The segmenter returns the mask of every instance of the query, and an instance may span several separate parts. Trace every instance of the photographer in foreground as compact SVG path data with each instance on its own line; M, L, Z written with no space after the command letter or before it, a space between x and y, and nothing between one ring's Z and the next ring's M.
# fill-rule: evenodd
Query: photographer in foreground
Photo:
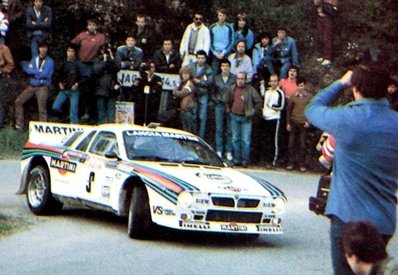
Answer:
M387 243L394 233L396 226L396 216L398 169L398 113L390 109L386 94L387 88L390 78L389 73L377 67L360 65L353 72L349 71L340 79L318 93L307 106L305 114L310 123L334 136L336 141L334 156L332 182L325 213L331 219L331 227L330 231L332 260L335 274L353 274L348 265L341 244L341 237L343 228L346 223L364 220L370 220L381 233ZM345 106L333 107L331 105L345 88L352 87L355 100Z

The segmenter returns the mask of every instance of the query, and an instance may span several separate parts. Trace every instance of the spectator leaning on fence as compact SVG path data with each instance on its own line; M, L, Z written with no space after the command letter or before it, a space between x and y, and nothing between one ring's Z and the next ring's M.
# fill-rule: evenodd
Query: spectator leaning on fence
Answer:
M54 62L52 58L47 55L48 51L48 45L45 41L41 41L38 46L39 48L39 54L29 62L22 62L23 71L30 77L29 86L15 99L15 117L16 121L15 128L19 130L25 130L24 109L23 105L34 96L36 96L37 100L39 115L39 120L46 122L47 120L47 100L54 70Z

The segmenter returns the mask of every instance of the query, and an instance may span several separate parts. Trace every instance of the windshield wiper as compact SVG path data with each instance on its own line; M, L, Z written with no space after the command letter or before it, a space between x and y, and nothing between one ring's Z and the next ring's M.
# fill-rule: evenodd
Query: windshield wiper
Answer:
M195 160L183 160L175 161L183 164L191 164L206 165L210 165L210 163L202 160L197 159Z

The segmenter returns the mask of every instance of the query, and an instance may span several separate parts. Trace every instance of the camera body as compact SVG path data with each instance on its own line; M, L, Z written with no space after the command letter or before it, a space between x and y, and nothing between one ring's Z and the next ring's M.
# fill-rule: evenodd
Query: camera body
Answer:
M326 206L331 183L331 178L330 174L325 174L327 175L322 175L319 180L317 193L315 197L311 196L309 199L309 210L313 212L318 215L324 215Z

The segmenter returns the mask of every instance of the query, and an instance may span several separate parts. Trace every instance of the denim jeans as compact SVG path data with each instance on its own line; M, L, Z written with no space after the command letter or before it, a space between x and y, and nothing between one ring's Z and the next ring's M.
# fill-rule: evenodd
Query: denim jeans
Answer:
M194 133L195 129L194 123L194 119L193 112L191 111L180 112L180 118L182 129L189 132Z
M80 93L79 90L70 90L64 89L66 90L61 90L54 101L52 106L52 110L56 112L62 112L61 108L65 101L69 98L70 108L69 112L70 122L72 124L78 124L78 117L79 97Z
M110 123L114 123L115 119L115 109L116 99L115 97L111 97L97 96L97 100L98 120L98 124Z
M229 116L226 112L224 103L218 103L214 105L215 123L215 143L216 151L219 152L223 153L225 148L225 152L232 152L232 142L231 135L232 137L231 128L230 118ZM225 147L224 145L224 139L225 141Z
M32 58L38 55L39 54L38 45L43 39L43 36L41 35L32 35L31 40L31 54Z
M195 130L198 129L198 134L200 138L204 139L205 137L206 126L207 116L208 99L208 95L207 94L205 95L199 96L195 98L193 113L194 117L195 124Z
M349 266L345 256L341 242L342 237L342 233L345 223L339 218L335 216L331 216L331 222L330 233L332 261L333 266L334 274L339 275L352 275L354 274Z
M282 67L281 67L279 76L280 78L278 79L282 79L287 77L288 70L292 65L293 64L289 61L288 61L284 63L283 63Z
M251 136L252 128L252 120L243 115L238 115L231 112L230 114L232 135L232 143L234 151L234 163L242 163L246 164L249 163L250 155Z

